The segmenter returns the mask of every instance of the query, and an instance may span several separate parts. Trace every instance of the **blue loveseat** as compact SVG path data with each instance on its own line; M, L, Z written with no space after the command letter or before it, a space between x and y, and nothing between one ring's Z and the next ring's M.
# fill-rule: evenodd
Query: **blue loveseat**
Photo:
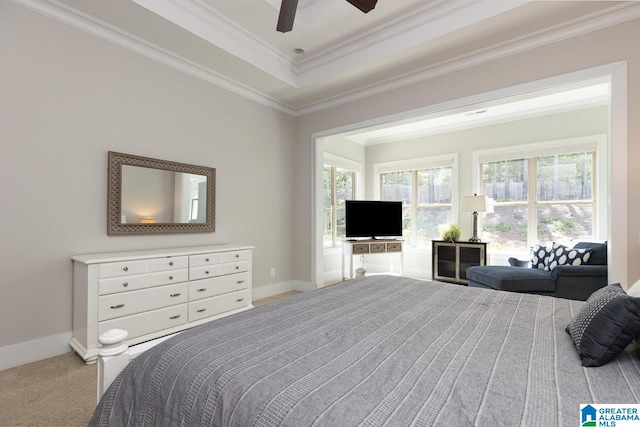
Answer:
M510 266L478 266L467 268L466 273L470 287L477 287L497 290L548 295L563 298L578 300L585 300L596 290L608 284L607 243L579 242L572 247L576 249L592 248L592 253L586 265L559 265L550 271L531 267L530 261L521 261L510 257Z

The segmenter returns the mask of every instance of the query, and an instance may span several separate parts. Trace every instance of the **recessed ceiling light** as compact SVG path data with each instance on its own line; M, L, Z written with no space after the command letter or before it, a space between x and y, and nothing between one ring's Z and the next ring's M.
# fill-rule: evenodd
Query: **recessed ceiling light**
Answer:
M305 52L306 51L302 48L294 48L293 51L295 54L304 54Z
M486 113L488 111L485 109L481 109L483 110L477 110L465 113L465 115L470 116L480 114Z

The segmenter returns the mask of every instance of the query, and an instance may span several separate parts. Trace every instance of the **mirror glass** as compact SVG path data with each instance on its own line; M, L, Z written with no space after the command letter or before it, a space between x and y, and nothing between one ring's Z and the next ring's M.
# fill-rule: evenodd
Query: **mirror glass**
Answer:
M214 221L215 217L215 169L211 168L113 152L109 152L108 220L107 227L108 235L128 234L207 232L215 231Z
M127 165L122 165L121 224L128 223L206 223L206 208L207 176Z

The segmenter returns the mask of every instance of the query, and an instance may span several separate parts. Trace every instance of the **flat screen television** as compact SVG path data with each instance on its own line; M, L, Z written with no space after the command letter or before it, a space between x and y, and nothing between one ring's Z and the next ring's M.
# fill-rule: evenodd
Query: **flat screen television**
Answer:
M390 201L378 201L346 200L345 205L346 233L346 238L363 237L371 238L382 237L393 237L402 236L402 202Z

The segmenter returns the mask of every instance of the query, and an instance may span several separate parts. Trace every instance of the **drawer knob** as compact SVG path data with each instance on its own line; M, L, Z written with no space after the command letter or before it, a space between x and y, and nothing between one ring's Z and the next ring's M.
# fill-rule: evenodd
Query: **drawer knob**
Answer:
M125 272L128 271L128 267L126 266L124 267L123 268L123 269Z
M205 271L205 275L206 273L208 276L209 272L210 271Z
M239 298L241 299L237 299L236 302L241 302L245 299L243 298Z
M237 284L241 284L245 282L245 280L241 280L237 281Z
M111 308L112 309L117 309L122 308L126 305L124 304L120 304L116 305L112 305Z
M169 265L172 266L175 264L171 261L170 263L169 261Z
M203 292L207 290L207 288L201 288L196 290L198 291L196 292Z
M176 297L181 295L181 293L174 293L176 294L171 294L170 297Z
M128 287L128 282L124 282L123 285L124 287Z
M205 258L205 261L208 262L209 262L209 258Z
M241 267L237 266L235 268L236 270L240 270L238 269Z
M206 310L206 308L201 308L203 309L198 309L197 311L198 313L205 312Z
M239 258L239 254L236 254L235 257L238 258Z
M171 276L173 275L169 276L169 280L173 280L173 276Z
M177 319L181 317L181 315L173 315L175 316L171 316L170 319L173 320Z

